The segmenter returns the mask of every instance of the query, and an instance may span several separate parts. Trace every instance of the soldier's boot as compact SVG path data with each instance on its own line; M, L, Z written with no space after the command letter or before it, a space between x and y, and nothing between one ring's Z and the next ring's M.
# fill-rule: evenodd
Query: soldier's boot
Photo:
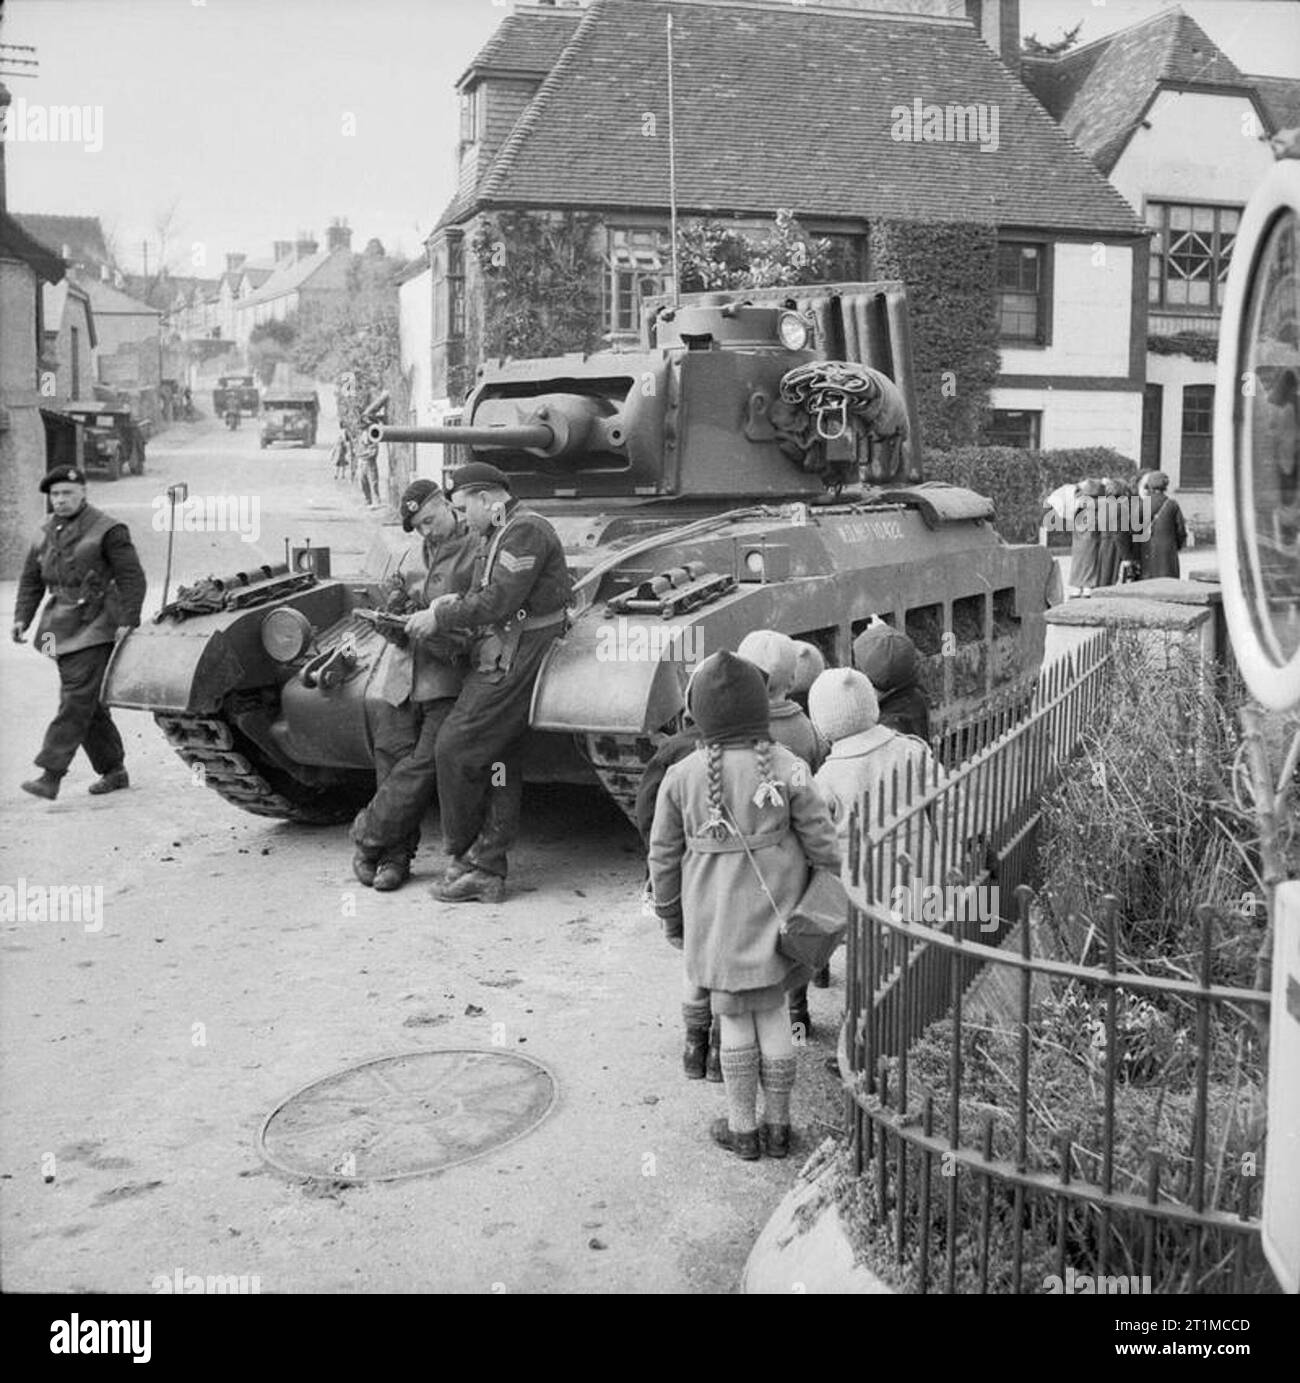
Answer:
M394 891L400 888L410 877L410 864L406 858L387 858L380 862L374 874L373 887L377 892Z
M61 776L45 770L38 779L26 781L21 784L22 790L34 796L48 800L55 800L60 792Z
M373 887L376 877L379 863L378 858L371 853L361 848L357 848L352 859L352 866L354 873L358 880L368 887Z
M437 900L445 902L460 902L477 901L497 904L503 900L505 891L505 878L477 869L472 869L449 883L445 880L433 886L431 893Z
M125 767L119 767L106 773L88 787L88 792L93 795L102 795L129 787L129 776Z
M461 877L474 871L475 866L462 856L452 856L442 872L441 877L443 884L453 883Z

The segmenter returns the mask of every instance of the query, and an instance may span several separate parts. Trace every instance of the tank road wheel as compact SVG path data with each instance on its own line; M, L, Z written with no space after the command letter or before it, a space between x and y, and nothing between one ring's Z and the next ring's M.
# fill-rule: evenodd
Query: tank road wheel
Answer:
M201 770L201 781L235 806L254 814L314 825L329 825L349 821L373 793L373 781L366 773L349 774L349 781L324 788L315 788L298 781L265 760L260 750L237 729L221 717L155 713L155 720L174 749L192 771Z

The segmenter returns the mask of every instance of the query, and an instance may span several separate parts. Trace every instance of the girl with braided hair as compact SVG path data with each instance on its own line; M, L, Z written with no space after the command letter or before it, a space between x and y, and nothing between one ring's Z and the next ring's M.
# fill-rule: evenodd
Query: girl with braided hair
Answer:
M710 1013L720 1016L721 1064L730 1115L711 1126L713 1140L746 1160L788 1154L795 1064L786 991L808 979L808 973L778 953L780 922L801 897L813 866L839 871L839 854L832 822L805 763L769 737L767 688L757 667L731 652L720 652L700 663L687 690L687 707L701 734L701 747L668 769L658 796L650 838L649 862L656 912L664 920L667 939L685 952L686 1007L697 1006L699 1026L707 1029ZM761 1135L757 1106L759 1086L765 1095Z

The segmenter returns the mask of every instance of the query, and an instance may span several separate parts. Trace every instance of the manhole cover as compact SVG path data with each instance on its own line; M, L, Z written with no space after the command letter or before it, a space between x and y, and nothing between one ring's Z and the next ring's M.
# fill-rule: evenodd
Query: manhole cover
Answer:
M435 1050L370 1060L310 1084L281 1103L266 1120L258 1136L259 1153L274 1167L291 1175L342 1181L389 1181L443 1170L515 1141L538 1125L550 1111L556 1096L555 1081L541 1062L515 1054L470 1050Z

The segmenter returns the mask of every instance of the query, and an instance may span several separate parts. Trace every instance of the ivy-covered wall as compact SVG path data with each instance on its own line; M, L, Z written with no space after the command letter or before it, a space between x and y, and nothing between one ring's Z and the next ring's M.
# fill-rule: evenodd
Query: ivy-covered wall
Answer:
M881 222L873 223L869 235L869 273L873 279L899 279L907 288L923 445L944 450L977 443L989 410L990 393L999 372L997 270L997 232L993 226L961 223Z
M481 282L482 318L470 363L498 357L527 358L598 349L602 332L601 282L603 266L600 217L578 212L548 213L505 211L483 216L470 244Z

